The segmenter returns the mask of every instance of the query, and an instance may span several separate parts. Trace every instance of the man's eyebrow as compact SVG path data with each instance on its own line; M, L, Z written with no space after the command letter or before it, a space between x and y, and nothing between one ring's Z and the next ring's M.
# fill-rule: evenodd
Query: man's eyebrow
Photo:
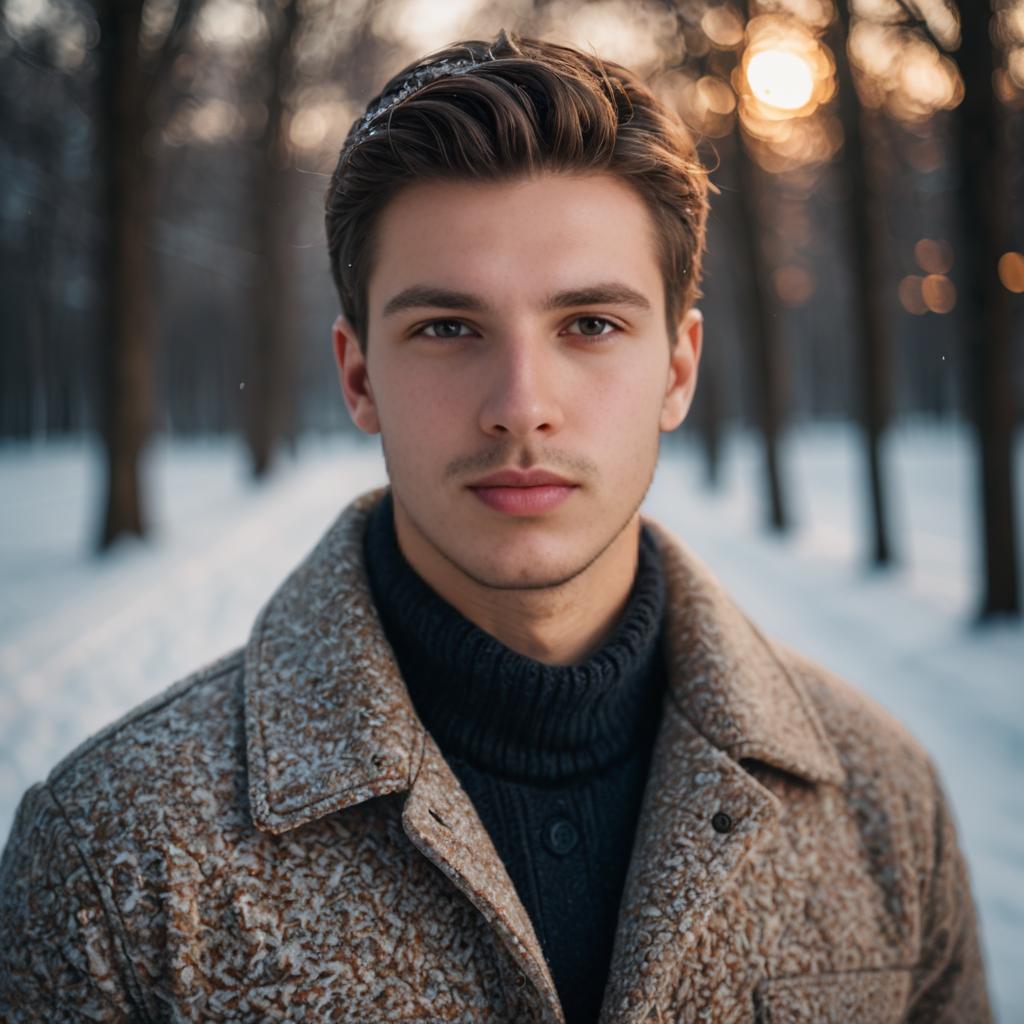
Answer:
M545 303L545 309L553 309L597 305L616 305L631 306L643 311L650 311L651 303L643 294L629 286L618 282L608 282L559 292L551 296Z
M442 288L426 286L412 286L396 294L384 306L382 316L387 317L406 310L420 308L444 308L479 312L486 308L485 303L477 297L467 293Z
M643 294L629 286L618 282L606 282L562 291L549 296L542 306L546 310L596 305L625 305L647 312L651 309L651 303ZM405 289L391 298L384 306L382 316L387 317L406 310L420 308L443 308L478 312L486 310L487 306L483 300L471 294L438 287L417 285Z

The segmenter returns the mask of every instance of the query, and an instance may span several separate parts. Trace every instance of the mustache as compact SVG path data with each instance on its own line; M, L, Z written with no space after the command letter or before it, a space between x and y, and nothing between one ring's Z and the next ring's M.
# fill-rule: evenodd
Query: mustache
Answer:
M478 475L487 471L508 468L523 470L543 469L583 478L595 476L598 468L591 460L555 448L538 450L523 448L513 443L492 446L478 453L457 457L447 464L444 471L444 479L449 480Z

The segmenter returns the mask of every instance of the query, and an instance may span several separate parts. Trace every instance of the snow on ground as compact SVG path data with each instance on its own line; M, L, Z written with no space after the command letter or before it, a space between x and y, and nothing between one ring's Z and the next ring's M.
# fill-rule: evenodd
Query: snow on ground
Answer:
M684 539L764 628L853 681L904 721L935 757L954 805L975 886L993 995L1003 1024L1024 1019L1024 977L1019 969L1024 937L1024 629L1019 625L968 628L977 597L973 460L969 439L956 428L908 427L895 432L888 462L900 569L867 573L862 553L863 469L855 436L846 428L822 428L792 433L785 450L786 478L797 528L786 539L770 539L761 528L759 451L750 438L735 437L726 448L722 490L704 490L699 456L689 444L667 445L645 509ZM256 613L275 586L311 547L348 499L386 479L376 446L352 438L304 441L296 458L262 489L247 481L242 451L231 441L161 443L153 449L148 475L156 531L151 541L125 544L104 561L91 555L101 481L98 454L86 444L0 446L0 837L6 836L19 794L83 738L184 674L243 642ZM1017 444L1018 511L1024 519L1024 444Z

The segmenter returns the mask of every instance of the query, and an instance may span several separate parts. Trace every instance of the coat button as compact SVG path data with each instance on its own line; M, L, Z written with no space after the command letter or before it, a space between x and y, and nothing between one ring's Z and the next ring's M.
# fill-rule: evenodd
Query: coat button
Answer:
M579 834L574 824L566 818L555 818L549 822L545 828L544 835L545 844L552 853L558 856L565 856L575 848L579 839Z
M727 833L733 830L734 824L732 817L725 812L719 811L714 814L711 820L712 826L717 833Z

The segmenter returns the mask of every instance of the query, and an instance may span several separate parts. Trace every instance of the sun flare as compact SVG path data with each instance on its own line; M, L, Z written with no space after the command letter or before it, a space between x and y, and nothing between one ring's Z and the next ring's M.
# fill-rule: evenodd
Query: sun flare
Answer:
M747 66L747 79L754 96L767 105L784 110L797 110L807 105L813 96L815 87L813 71L809 63L799 55L782 50L769 49L757 53L751 57Z

